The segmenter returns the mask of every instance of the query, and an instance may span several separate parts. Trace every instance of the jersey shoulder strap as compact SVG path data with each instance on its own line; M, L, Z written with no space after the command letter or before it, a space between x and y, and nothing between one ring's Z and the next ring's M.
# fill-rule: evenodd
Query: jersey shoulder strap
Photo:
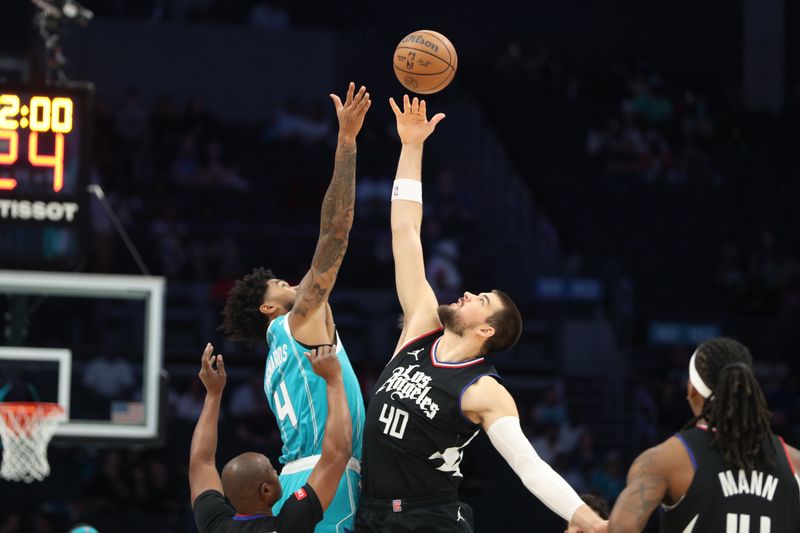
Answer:
M677 432L674 436L683 444L689 456L691 462L696 472L708 452L711 438L708 431L698 427L690 427Z
M427 344L434 340L435 338L443 333L444 328L440 326L440 327L406 341L395 353L399 353L404 350L416 348L418 346Z
M286 326L285 321L287 320L288 314L284 314L271 320L267 329L266 335L267 343L269 344L271 339L273 339L283 331Z

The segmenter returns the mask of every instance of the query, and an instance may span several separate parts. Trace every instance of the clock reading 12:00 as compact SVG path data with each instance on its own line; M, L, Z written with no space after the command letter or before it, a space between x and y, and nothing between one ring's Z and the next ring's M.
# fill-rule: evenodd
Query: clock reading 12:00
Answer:
M0 268L74 268L84 261L88 231L87 188L91 166L93 87L90 83L70 83L54 85L12 84L0 83L0 223L3 229L0 233Z
M18 161L20 147L19 130L31 129L28 138L28 161L32 166L53 168L52 188L54 192L60 192L64 184L65 145L64 135L73 131L74 100L69 97L32 96L27 103L23 103L18 94L1 94L0 99L0 141L7 141L7 148L0 152L0 164L13 165ZM39 133L54 133L52 154L45 154L40 151ZM0 175L0 190L14 190L17 186L17 180L13 177Z

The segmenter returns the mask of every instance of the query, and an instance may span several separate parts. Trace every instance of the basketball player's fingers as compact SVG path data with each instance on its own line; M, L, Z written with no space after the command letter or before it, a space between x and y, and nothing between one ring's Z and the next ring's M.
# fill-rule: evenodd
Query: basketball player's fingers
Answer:
M412 105L411 110L413 113L417 113L419 110L419 99L415 96L412 101Z
M216 365L217 371L221 377L226 377L226 373L224 364L223 357L220 353L216 357Z
M342 109L343 105L338 95L334 94L330 94L329 96L330 96L335 106L335 109L338 111Z
M359 101L357 108L357 112L362 112L366 110L363 108L368 107L368 106L370 102L369 93L366 93L363 98Z
M366 93L366 88L365 86L361 86L354 98L354 102L355 104L359 104L361 102L363 98Z
M426 102L423 98L419 103L419 112L424 116L422 117L426 117L427 110L426 106Z
M362 113L364 114L368 111L371 106L371 100L367 99L366 103L363 108Z
M308 352L304 352L304 355L308 358L309 362L313 365L316 357L317 351L316 349L312 349L312 350Z
M389 103L392 110L397 117L403 113L401 111L392 97L389 98Z
M444 113L438 113L431 118L430 123L434 128L435 128L437 124L443 120L446 116Z
M411 105L410 100L407 94L405 94L403 98L404 107L402 112L406 113L410 111Z
M355 85L354 82L350 82L348 86L348 88L345 101L345 105L350 103L352 102L355 89Z
M204 370L210 368L210 360L213 349L213 346L209 343L206 348L201 359L201 365Z

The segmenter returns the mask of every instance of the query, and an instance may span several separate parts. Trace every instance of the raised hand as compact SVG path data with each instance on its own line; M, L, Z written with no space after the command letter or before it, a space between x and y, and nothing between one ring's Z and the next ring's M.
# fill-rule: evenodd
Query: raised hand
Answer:
M341 367L336 352L336 345L324 345L305 353L310 362L315 373L324 379L328 382L341 378Z
M355 84L350 81L344 103L335 93L329 95L334 103L339 123L339 137L346 142L354 142L362 127L365 115L371 105L369 94L363 85L355 94Z
M402 144L422 144L433 131L438 123L445 118L445 114L439 113L433 116L429 121L426 115L426 104L425 100L419 100L416 96L411 101L407 95L403 96L403 108L402 112L392 97L388 100L397 120L397 128Z
M221 395L226 383L226 373L222 355L212 355L213 351L213 345L208 343L202 355L201 364L201 369L198 375L206 390L209 395ZM214 363L216 363L216 368L213 367Z

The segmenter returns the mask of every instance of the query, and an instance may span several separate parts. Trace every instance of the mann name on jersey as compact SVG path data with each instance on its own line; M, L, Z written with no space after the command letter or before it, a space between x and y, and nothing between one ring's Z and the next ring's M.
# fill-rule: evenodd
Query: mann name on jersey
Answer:
M773 499L779 482L778 478L771 475L765 475L763 472L753 471L749 479L744 470L739 470L738 475L738 484L732 470L719 473L719 478L723 493L726 498L742 494L759 496L771 502Z

